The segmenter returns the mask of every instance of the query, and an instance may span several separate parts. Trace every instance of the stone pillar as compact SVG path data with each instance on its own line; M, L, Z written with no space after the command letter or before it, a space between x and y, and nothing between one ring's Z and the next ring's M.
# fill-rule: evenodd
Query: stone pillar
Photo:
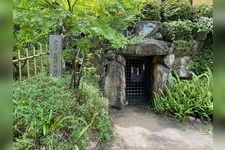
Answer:
M153 65L154 69L153 70L154 72L153 76L154 80L153 87L153 92L157 93L161 90L163 91L167 85L167 81L168 81L171 74L172 67L175 59L175 55L174 54L170 54L165 56L163 57L164 58L155 56L155 60Z
M165 88L167 84L168 79L170 74L170 69L167 68L160 64L156 64L154 67L154 75L153 92L158 93L159 93L160 89L161 90L163 91Z
M56 77L60 78L62 75L62 61L61 57L62 47L62 36L60 35L50 35L49 42L49 49L50 55L49 59L50 65L50 76L55 77Z
M125 74L125 59L123 56L119 55L118 55L116 59L116 60L110 62L108 65L107 75L106 75L103 87L105 95L109 100L110 106L121 109L125 107L126 100L125 85L126 87Z

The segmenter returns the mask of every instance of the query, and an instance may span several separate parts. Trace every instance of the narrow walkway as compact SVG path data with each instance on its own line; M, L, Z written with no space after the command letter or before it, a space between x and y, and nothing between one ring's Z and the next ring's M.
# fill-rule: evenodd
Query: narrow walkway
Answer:
M121 111L116 110L112 109L111 116L113 121L114 127L114 131L115 139L105 144L101 149L108 150L213 150L213 136L207 135L206 131L209 126L201 125L202 124L180 123L176 122L173 118L163 117L155 114L146 108L144 107L128 107Z

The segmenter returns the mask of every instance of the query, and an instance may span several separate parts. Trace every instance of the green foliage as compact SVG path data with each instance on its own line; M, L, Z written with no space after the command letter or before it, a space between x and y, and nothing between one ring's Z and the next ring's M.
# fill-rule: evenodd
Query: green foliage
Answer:
M143 16L143 19L146 20L156 21L160 21L161 19L160 12L161 14L161 8L158 0L150 0L142 4L143 5L142 8L141 12Z
M213 18L213 5L207 4L200 4L202 5L198 5L198 6L194 8L194 17L204 17Z
M50 0L35 0L31 1L23 0L14 0L14 25L17 29L15 27L14 41L15 39L14 49L18 48L17 49L27 45L48 40L48 35L51 33L59 34L63 33L74 38L78 35L82 34L86 35L85 38L78 38L76 43L79 42L83 43L84 40L90 40L94 37L100 36L100 41L107 39L113 45L110 45L117 48L122 47L127 43L127 39L123 36L121 31L125 30L130 24L134 22L139 11L134 4L140 1L118 0L89 0L85 1L61 0L56 1ZM91 47L85 47L85 49L89 49ZM87 45L86 43L81 45Z
M213 35L213 18L204 17L200 17L193 20L193 34L194 38L198 38L199 35L204 34L212 33Z
M162 16L164 21L169 21L167 20L173 21L181 19L182 20L186 19L190 19L193 11L193 9L189 1L190 0L165 0L165 2L163 2L162 7Z
M187 115L190 115L200 117L208 117L213 114L213 103L212 90L213 80L212 73L209 68L206 73L196 76L198 75L193 74L193 79L191 80L184 80L180 81L178 77L174 78L170 81L170 88L167 88L164 93L160 95L156 95L156 98L154 102L155 108L156 111L161 113L165 111L168 111L175 115L176 118L180 120L184 120Z
M185 40L192 39L192 33L193 25L191 21L189 20L182 21L180 20L178 21L164 22L163 25L163 29L162 33L164 37L164 39L168 41L179 40Z
M67 62L68 62L72 60L75 54L75 49L70 48L72 49L70 49L68 48L62 51L62 56L66 63Z
M198 17L200 18L196 18L193 22L189 20L180 21L182 20L175 21L165 22L163 24L162 36L163 34L163 39L167 41L172 42L174 49L174 53L177 54L192 54L192 50L194 50L196 45L196 44L195 40L199 40L201 41L206 39L207 37L207 35L211 35L212 34L208 34L213 32L213 23L212 19L204 17Z
M175 40L172 45L174 49L174 54L182 54L180 55L184 54L188 55L187 54L191 55L192 53L192 49L193 51L195 44L196 46L196 42L193 40L186 41L184 40Z
M208 46L207 48L207 46L203 47L204 48L195 55L191 57L191 61L189 63L189 68L198 75L203 73L203 72L207 71L207 67L208 68L211 70L213 70L213 54L212 45Z
M108 100L101 96L95 82L89 79L84 79L83 82L82 88L75 91L69 91L66 86L67 84L67 79L59 79L48 77L44 75L40 75L35 78L24 81L13 83L13 105L14 103L13 116L14 120L13 125L13 132L14 148L17 149L65 149L74 149L72 148L86 149L86 137L89 131L96 131L99 140L104 140L110 138L112 132L108 112Z

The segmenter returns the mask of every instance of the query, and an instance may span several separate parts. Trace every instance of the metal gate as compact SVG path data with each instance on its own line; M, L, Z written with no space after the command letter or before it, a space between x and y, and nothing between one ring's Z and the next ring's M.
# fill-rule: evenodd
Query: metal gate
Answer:
M151 57L129 57L127 58L126 59L126 75L125 73L126 79L126 99L129 103L129 105L146 104L148 104L151 98L151 86L152 81L151 68L152 70L151 63Z

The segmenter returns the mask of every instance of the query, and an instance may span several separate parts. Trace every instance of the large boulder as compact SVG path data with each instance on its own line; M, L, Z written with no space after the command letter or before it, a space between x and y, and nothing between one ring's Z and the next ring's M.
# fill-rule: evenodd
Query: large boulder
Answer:
M175 58L175 55L173 54L168 54L170 55L166 55L163 60L163 62L166 66L168 68L172 68Z
M108 64L107 74L104 79L104 83L103 88L105 96L109 99L110 106L120 109L124 108L125 106L126 100L125 85L126 87L125 74L125 66L121 63L122 62L122 56L120 56L117 61L113 61ZM119 62L117 62L119 59L121 61Z
M156 64L154 67L154 83L153 88L154 92L159 93L159 90L162 90L162 92L165 88L167 84L168 79L170 75L170 69L167 68L160 64Z
M162 29L162 24L160 22L154 21L140 21L140 22L136 24L135 29L135 34L137 34L137 35L145 37L149 37L153 36Z
M171 47L171 43L169 43L164 41L152 39L148 39L142 42L137 43L128 45L126 48L121 51L121 54L127 56L145 56L162 55L167 55L172 53L173 52L173 48Z
M191 77L191 73L189 69L188 68L188 64L190 57L191 56L184 56L180 57L176 57L175 60L173 67L173 69L177 74L180 78L186 79L190 79Z

